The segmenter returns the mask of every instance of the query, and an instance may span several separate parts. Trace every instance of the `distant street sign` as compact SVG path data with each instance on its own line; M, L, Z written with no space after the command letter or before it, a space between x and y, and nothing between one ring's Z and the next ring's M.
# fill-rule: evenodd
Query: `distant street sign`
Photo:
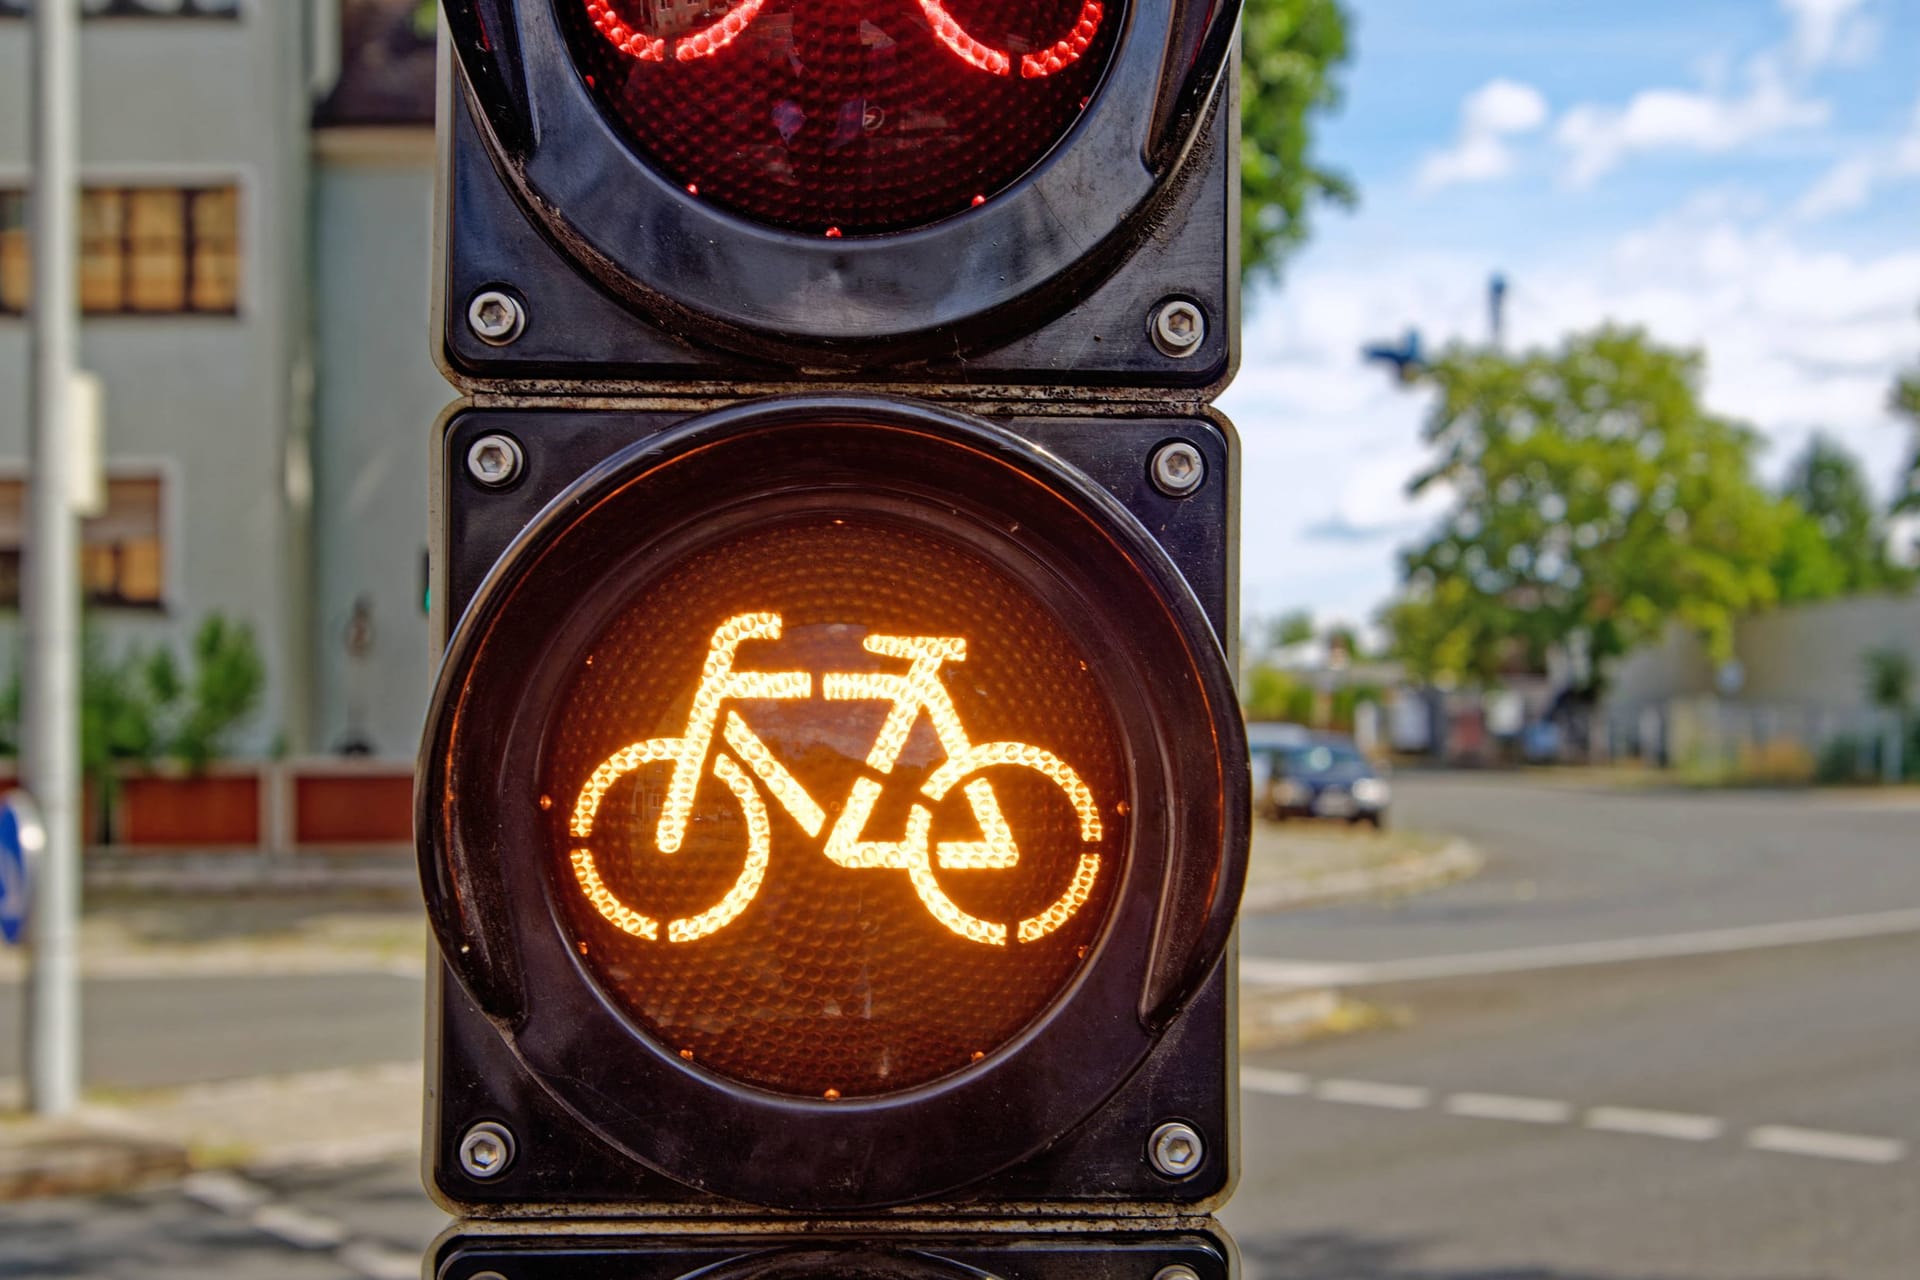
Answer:
M15 791L0 799L0 940L9 945L18 944L24 931L33 870L44 844L44 832L34 805L26 793Z

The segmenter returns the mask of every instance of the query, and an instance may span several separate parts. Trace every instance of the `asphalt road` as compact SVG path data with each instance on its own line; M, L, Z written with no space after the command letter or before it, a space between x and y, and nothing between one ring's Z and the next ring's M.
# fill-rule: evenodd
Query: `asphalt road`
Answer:
M1352 993L1390 1016L1380 1030L1247 1057L1240 1189L1225 1213L1253 1280L1909 1280L1920 1265L1920 928L1795 942L1797 922L1889 918L1920 906L1920 806L1819 796L1621 794L1494 777L1403 777L1396 782L1400 824L1470 834L1490 860L1478 879L1402 903L1322 909L1248 921L1243 954L1284 965L1396 966L1446 974L1459 957L1508 957L1491 971L1358 986ZM395 1276L443 1220L419 1194L414 1168L392 1164L272 1175L236 1194L216 1188L0 1207L0 1277ZM114 1071L176 1077L299 1023L316 1034L283 1050L303 1067L398 1057L417 1044L418 990L399 977L148 981L103 987L97 1005L125 985L125 1052L90 1045ZM136 1027L153 1018L174 1028L166 1051L139 1054ZM1575 964L1593 948L1646 959ZM1734 929L1738 950L1699 944Z
M1396 905L1344 907L1249 921L1243 932L1247 956L1441 974L1490 957L1513 960L1509 970L1359 987L1352 993L1389 1015L1389 1028L1247 1058L1242 1184L1224 1217L1242 1244L1248 1276L1267 1280L1911 1280L1920 1267L1920 919L1876 937L1793 943L1795 921L1891 920L1920 905L1920 805L1829 796L1637 794L1561 788L1494 777L1410 777L1397 781L1400 823L1469 834L1489 856L1478 879ZM1572 961L1639 950L1656 958L1592 965ZM1756 945L1718 952L1700 940L1727 937Z
M82 994L82 1071L89 1088L120 1091L416 1059L421 1052L423 987L420 978L380 972L352 972L335 974L121 978L85 982ZM15 1070L18 1029L22 1026L21 985L0 983L0 1076Z

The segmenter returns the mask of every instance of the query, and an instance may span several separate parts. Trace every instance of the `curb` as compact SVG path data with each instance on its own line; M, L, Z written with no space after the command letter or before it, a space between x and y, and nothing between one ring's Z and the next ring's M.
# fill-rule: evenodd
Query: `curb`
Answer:
M46 1197L101 1194L183 1177L192 1171L193 1162L185 1145L152 1136L131 1132L118 1125L80 1120L33 1125L30 1137L15 1143L0 1129L0 1203Z
M1242 913L1263 913L1429 890L1475 875L1485 866L1484 856L1466 840L1454 839L1432 853L1385 866L1247 886L1241 906Z

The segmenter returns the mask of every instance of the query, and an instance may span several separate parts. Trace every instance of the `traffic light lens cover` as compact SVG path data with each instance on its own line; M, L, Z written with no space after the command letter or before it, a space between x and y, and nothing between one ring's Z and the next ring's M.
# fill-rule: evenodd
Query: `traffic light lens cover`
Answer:
M774 1092L820 1099L902 1091L966 1068L1017 1036L1069 987L1099 934L1123 871L1131 805L1119 731L1096 664L1037 591L980 549L904 516L843 506L799 511L693 544L653 567L586 640L548 722L539 783L552 886L574 949L597 985L666 1050L727 1078Z
M1113 49L1125 0L734 0L554 0L576 65L605 114L642 157L698 198L765 224L814 234L849 235L908 229L959 213L1004 189L1041 160L1081 117Z

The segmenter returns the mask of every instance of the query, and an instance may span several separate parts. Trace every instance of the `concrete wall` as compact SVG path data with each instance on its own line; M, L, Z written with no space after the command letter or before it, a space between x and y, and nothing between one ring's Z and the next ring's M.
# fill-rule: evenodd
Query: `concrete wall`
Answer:
M1735 653L1744 670L1744 682L1734 700L1752 705L1813 707L1837 716L1852 716L1869 710L1865 687L1865 655L1874 648L1901 648L1920 664L1920 592L1901 596L1866 596L1778 610L1743 621L1736 631ZM1675 699L1715 694L1713 667L1696 638L1676 626L1661 645L1633 654L1615 673L1609 697L1616 709Z
M317 706L313 751L336 750L349 735L360 736L382 757L410 759L417 747L430 681L421 558L428 543L428 464L433 423L454 396L431 360L428 315L433 183L431 130L420 129L329 130L316 137L314 277L317 393L315 426ZM372 602L371 653L361 661L349 657L342 637L361 595Z
M93 21L82 26L82 175L84 183L237 183L241 190L242 292L239 316L89 317L82 324L81 360L105 382L107 458L125 467L156 463L166 477L167 599L163 612L103 611L97 620L112 644L171 642L179 648L204 615L215 610L252 623L268 665L269 693L243 744L252 753L304 737L307 630L303 624L298 480L305 460L289 453L290 429L306 412L295 380L305 342L306 112L303 5L272 0L246 5L239 21L170 19ZM23 184L28 172L28 23L0 22L0 184ZM0 467L23 471L26 459L26 324L0 316Z

